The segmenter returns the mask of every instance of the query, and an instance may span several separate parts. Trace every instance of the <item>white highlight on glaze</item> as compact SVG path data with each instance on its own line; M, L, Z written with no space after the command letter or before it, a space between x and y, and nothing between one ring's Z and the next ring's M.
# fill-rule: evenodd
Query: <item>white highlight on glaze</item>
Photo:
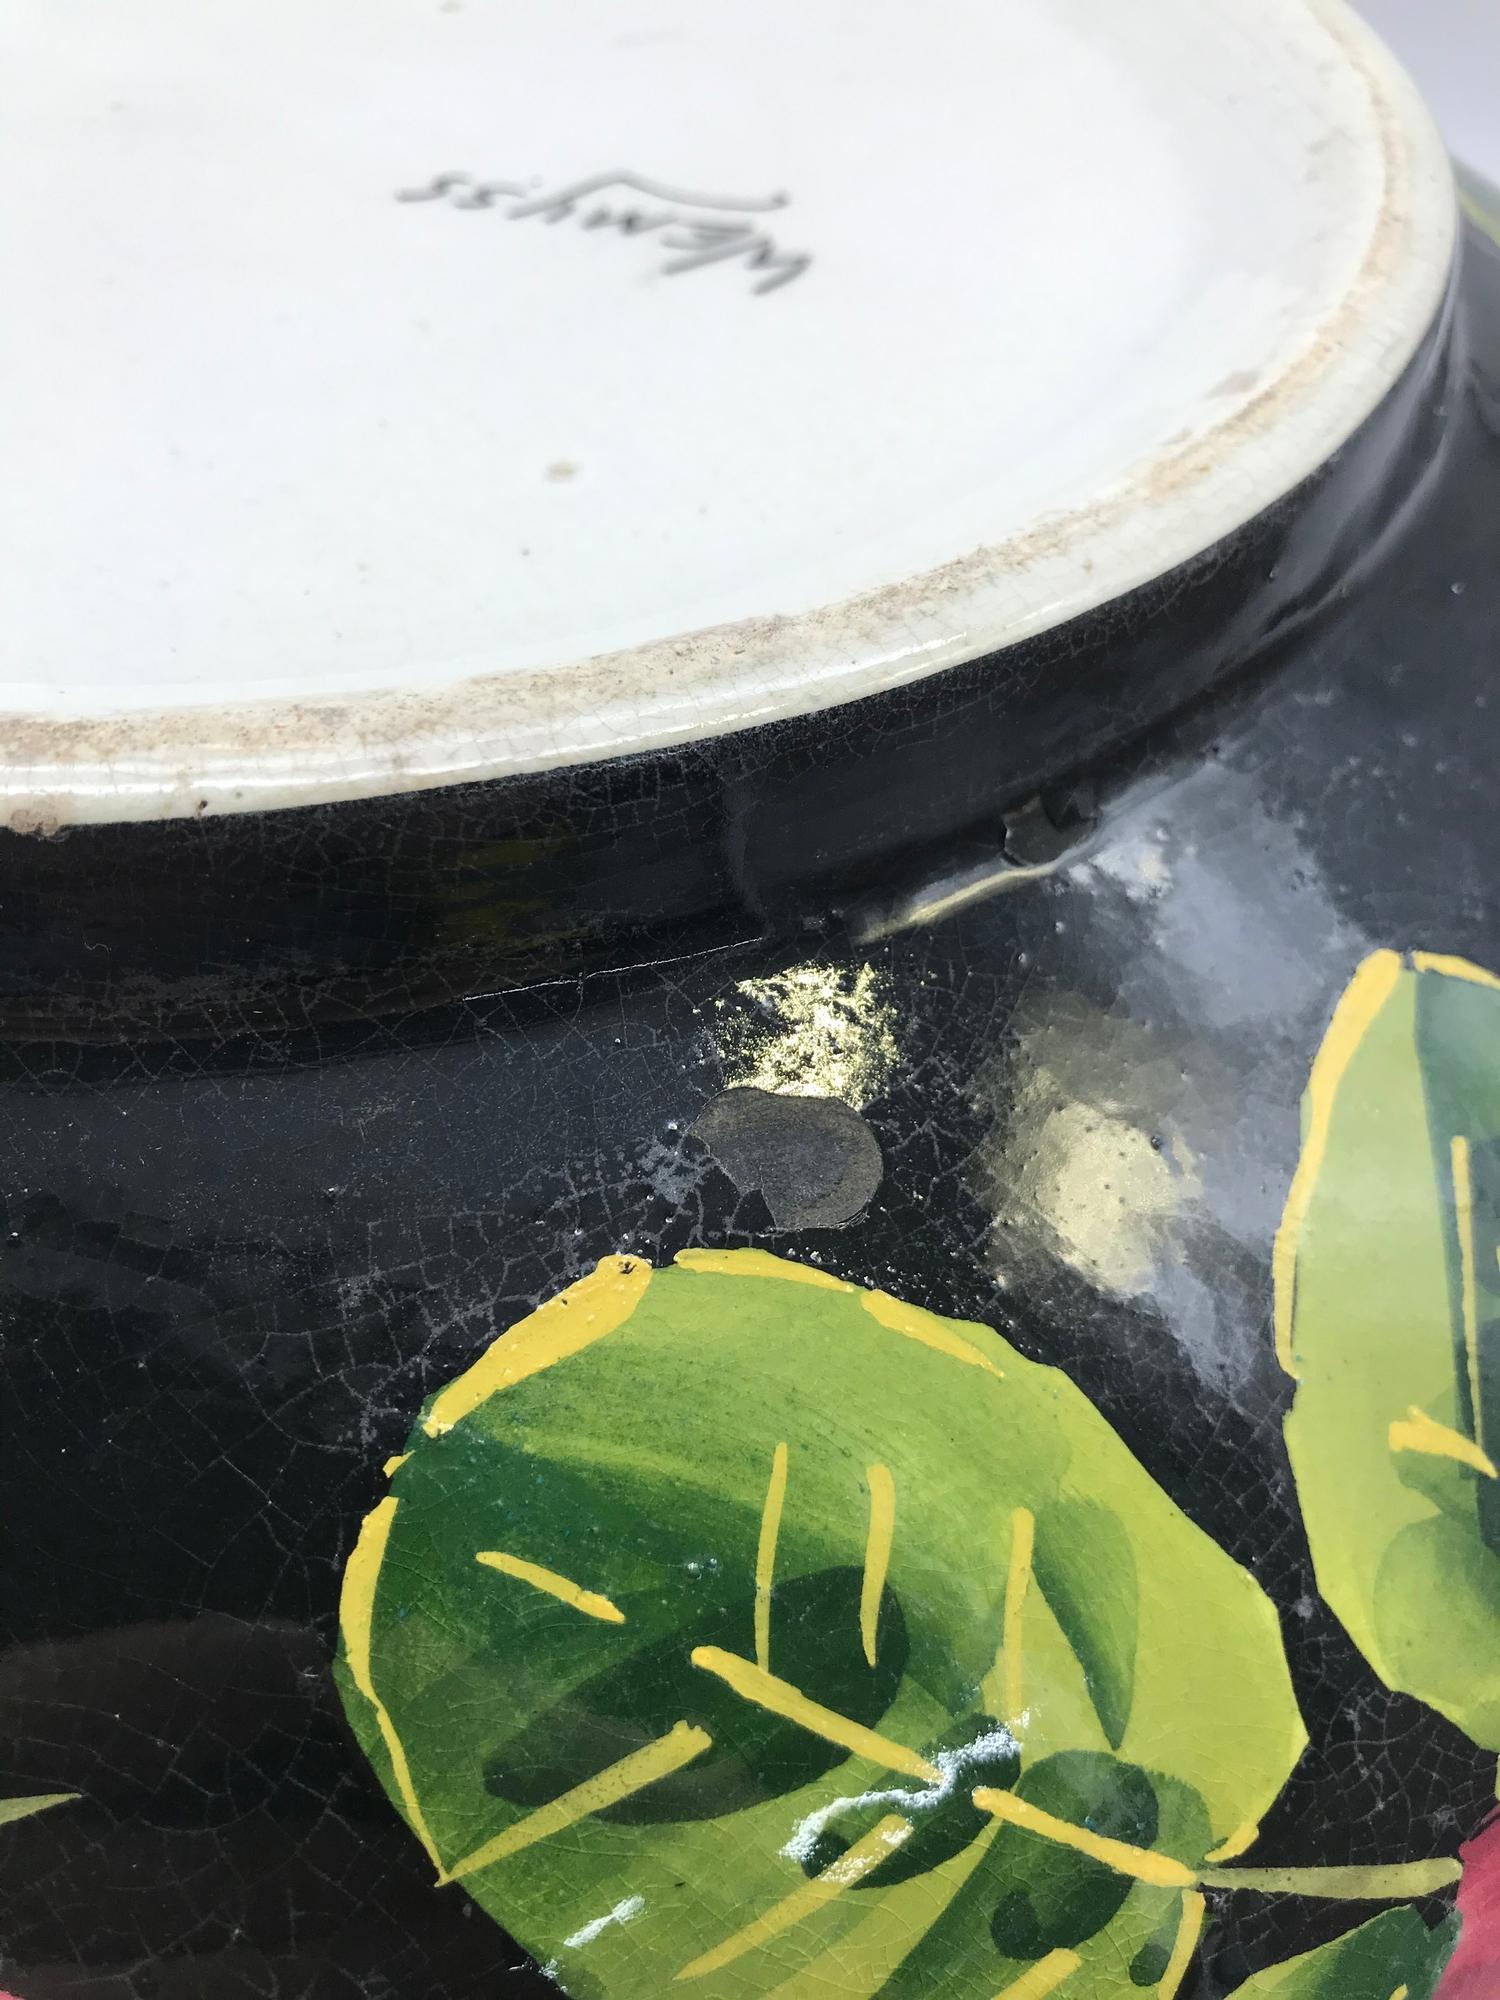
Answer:
M610 1911L588 1923L564 1940L563 1949L579 1950L594 1942L604 1932L614 1926L627 1924L642 1914L646 1907L645 1897L634 1895L621 1901Z
M933 0L917 14L845 0L724 0L716 7L567 0L528 13L409 0L268 0L250 12L164 0L12 0L0 23L0 60L29 84L0 133L0 175L15 190L0 267L7 303L0 399L8 472L0 497L0 814L69 822L278 807L562 765L708 736L880 692L1056 625L1181 562L1281 496L1343 443L1393 383L1433 319L1451 263L1455 204L1445 154L1412 88L1343 0ZM396 191L455 168L552 184L620 167L732 196L791 195L769 223L780 248L812 251L812 269L766 297L734 260L666 277L651 238L394 199Z
M933 1753L931 1760L942 1774L941 1783L913 1788L888 1788L836 1799L803 1817L780 1853L800 1865L812 1860L824 1831L845 1814L871 1808L892 1807L909 1816L917 1816L947 1803L963 1786L967 1771L1020 1748L1013 1734L1002 1726L959 1750Z

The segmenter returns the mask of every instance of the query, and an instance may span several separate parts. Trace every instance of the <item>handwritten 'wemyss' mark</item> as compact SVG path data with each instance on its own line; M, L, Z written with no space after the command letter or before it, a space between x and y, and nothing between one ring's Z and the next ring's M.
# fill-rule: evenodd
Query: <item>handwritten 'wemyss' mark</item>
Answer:
M407 203L442 200L464 210L497 210L510 222L538 219L554 224L572 219L585 229L613 228L626 237L662 231L661 245L670 254L659 267L664 275L676 275L721 262L743 259L748 270L762 274L751 290L759 296L791 282L812 264L810 253L786 253L751 219L787 207L790 197L781 192L751 198L695 193L628 171L602 172L554 187L532 181L482 180L466 172L449 171L434 176L426 185L397 191L396 200Z

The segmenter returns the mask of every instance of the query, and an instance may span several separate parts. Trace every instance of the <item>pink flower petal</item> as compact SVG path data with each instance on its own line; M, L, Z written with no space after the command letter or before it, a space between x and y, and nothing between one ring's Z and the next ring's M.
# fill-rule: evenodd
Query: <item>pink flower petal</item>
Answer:
M1457 1893L1457 1906L1463 1921L1459 1942L1434 1995L1434 2000L1495 2000L1500 1993L1500 1813L1496 1814L1460 1852L1464 1872Z

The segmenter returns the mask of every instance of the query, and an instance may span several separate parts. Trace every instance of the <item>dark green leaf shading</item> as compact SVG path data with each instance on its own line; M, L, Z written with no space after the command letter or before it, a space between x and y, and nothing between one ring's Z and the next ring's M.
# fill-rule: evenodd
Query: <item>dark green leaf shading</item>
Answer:
M1177 1910L1169 1908L1163 1914L1161 1922L1151 1936L1138 1950L1130 1962L1129 1973L1131 1983L1138 1987L1152 1987L1157 1985L1166 1973L1177 1939L1180 1918Z
M954 1898L880 1989L877 2000L926 2000L960 1990L960 1982L974 1966L974 1939L989 1934L997 1898L1015 1887L1001 1878L1013 1855L994 1839ZM1081 1946L1082 1968L1072 1976L1080 2000L1126 2000L1136 1984L1127 1970L1163 1936L1175 1945L1184 1910L1179 1893L1133 1884L1114 1922ZM1158 1806L1156 1850L1195 1865L1212 1844L1209 1819L1201 1799L1190 1788L1159 1772L1147 1773ZM1034 1959L1001 1959L997 1950L984 2000L1013 1982ZM1064 1986L1058 2000L1067 2000Z
M1128 1726L1133 1696L1139 1623L1137 1570L1129 1536L1117 1516L1096 1502L1066 1499L1049 1504L1036 1518L1034 1563L1036 1580L1085 1673L1091 1697L1111 1747L1119 1749Z
M1430 1931L1415 1910L1403 1909L1386 1912L1341 1938L1255 1975L1237 1989L1230 2000L1388 2000L1404 1989L1406 2000L1432 2000L1439 1979L1458 1942L1459 1922L1453 1915Z
M1073 1948L1103 1929L1120 1909L1132 1887L1130 1878L1087 1856L1010 1825L1002 1827L994 1843L994 1870L1001 1892L991 1920L991 1935L1000 1954L1018 1960L1034 1960L1057 1948ZM1102 1753L1061 1752L1024 1772L1014 1788L1016 1795L1052 1815L1098 1835L1148 1849L1155 1845L1158 1829L1158 1802L1148 1775L1138 1768Z
M597 1817L625 1824L701 1819L744 1809L809 1785L848 1757L840 1747L734 1695L722 1682L692 1667L689 1654L700 1645L753 1654L753 1596L745 1593L580 1685L485 1761L485 1785L493 1795L520 1806L536 1808L655 1739L681 1719L707 1729L713 1749L690 1765ZM889 1707L904 1676L908 1650L904 1618L891 1591L885 1593L879 1622L876 1667L868 1667L860 1644L861 1571L843 1567L791 1580L776 1589L775 1605L781 1642L797 1665L803 1694L867 1728L877 1725Z

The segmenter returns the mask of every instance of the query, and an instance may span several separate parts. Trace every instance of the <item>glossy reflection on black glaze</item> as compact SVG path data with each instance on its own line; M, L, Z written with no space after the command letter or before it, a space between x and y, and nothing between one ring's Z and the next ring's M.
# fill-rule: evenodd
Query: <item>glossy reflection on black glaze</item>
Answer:
M328 1677L340 1573L382 1455L400 1450L414 1410L492 1335L613 1249L663 1262L687 1245L766 1245L947 1314L990 1321L1027 1355L1063 1365L1151 1473L1276 1598L1311 1746L1256 1849L1266 1866L1450 1853L1494 1803L1494 1768L1453 1727L1378 1683L1317 1595L1279 1432L1288 1397L1270 1334L1270 1245L1298 1153L1298 1096L1334 1001L1371 948L1423 946L1496 965L1500 436L1500 257L1471 230L1459 308L1365 437L1398 452L1377 503L1323 507L1339 473L1202 567L1188 647L1169 591L1045 646L1054 668L1074 646L1080 675L1053 712L1027 711L1012 763L972 762L938 798L921 749L941 766L980 708L1001 728L1014 685L976 672L747 742L562 780L272 819L4 841L3 1315L10 1578L0 1696L7 1789L83 1793L0 1849L6 1975L28 1999L542 1995L556 1990L453 1888L442 1893L348 1739ZM877 1190L847 1227L780 1231L762 1193L739 1191L692 1128L727 1087L771 1088L790 1059L861 1113L884 1163ZM1236 1895L1217 1908L1198 2000L1349 1925L1349 1907ZM1006 876L1002 811L1043 778L1084 799L1051 872ZM987 867L998 882L942 919L885 935L896 854L916 906ZM1158 662L1093 710L1117 649ZM1394 521L1378 560L1349 569L1376 513ZM886 809L868 790L887 750L897 770ZM815 838L802 832L808 782L828 807ZM213 892L228 856L242 928ZM529 897L541 883L560 922L539 932ZM1244 597L1272 559L1282 595ZM505 990L427 1006L465 983ZM714 842L681 839L710 810Z

